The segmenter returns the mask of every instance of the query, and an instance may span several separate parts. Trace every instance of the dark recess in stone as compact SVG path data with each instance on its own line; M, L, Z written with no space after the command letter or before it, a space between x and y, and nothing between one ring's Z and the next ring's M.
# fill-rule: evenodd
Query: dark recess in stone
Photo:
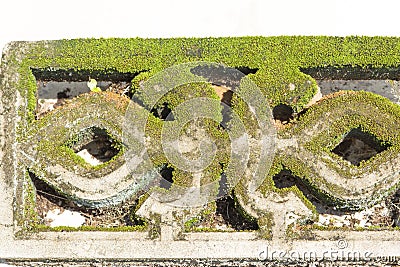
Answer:
M390 209L392 213L390 214L392 215L391 217L393 224L392 226L395 227L397 226L398 228L400 225L400 190L397 190L394 195L393 195L386 200L386 204Z
M207 65L197 66L191 69L190 72L195 75L203 77L209 82L216 85L228 87L232 89L238 88L240 84L240 80L247 75L251 73L254 74L258 71L258 68L254 69L247 67L243 66L235 68L221 66Z
M60 69L56 70L46 69L39 69L31 68L32 72L36 79L36 80L47 81L56 81L60 82L65 81L70 82L87 81L91 78L100 81L123 82L130 82L136 76L145 70L133 73L129 73L119 72L115 70L111 69L107 70L93 70L89 71L83 70L76 71L71 69L67 70Z
M67 209L73 211L80 212L85 218L94 218L93 221L112 221L112 218L120 218L121 223L117 226L133 226L144 225L145 221L138 217L134 214L138 199L132 203L122 204L118 206L112 206L105 208L95 209L97 208L90 208L77 204L72 200L60 193L51 186L39 178L32 172L28 170L28 174L35 188L36 194L36 210L41 218L42 220L45 216L44 212L51 206L61 209ZM85 225L91 225L90 223L86 222Z
M156 117L161 119L162 120L170 121L174 120L174 117L172 111L168 106L168 103L163 103L163 105L159 107L153 107L155 108L151 109L151 113Z
M227 177L225 173L223 172L221 175L221 177L219 183L219 187L218 198L226 196L229 192L229 188L227 182Z
M173 174L174 168L166 165L165 164L161 170L160 169L160 174L163 179L160 180L160 187L166 189L170 189L173 183Z
M87 152L99 161L103 163L109 161L118 154L120 150L118 147L117 142L110 137L106 130L96 127L91 127L81 131L78 135L76 141L72 142L69 146L76 153L85 149L87 150Z
M64 202L68 199L67 198L61 194L47 183L37 177L33 172L29 171L27 171L29 176L33 183L36 189L36 193L40 195L43 195L51 201L51 202L56 203ZM72 201L67 204L70 206L75 206Z
M244 66L238 66L240 67L236 67L235 69L241 72L246 75L253 74L254 74L260 69L256 68L251 68Z
M324 200L311 184L307 181L295 175L289 170L285 168L277 174L273 176L274 186L279 189L288 188L294 186L296 186L303 194L316 208L317 212L323 214L323 213L328 214L340 215L348 213L346 209L340 210L335 209L335 203L331 203Z
M331 151L337 155L348 161L355 166L359 166L361 161L366 161L389 148L391 145L378 140L376 136L370 133L362 131L362 129L358 128L353 128L350 132L346 134L342 141Z
M347 65L339 67L337 66L316 67L304 68L300 68L300 71L304 73L309 75L315 79L320 80L373 80L371 79L379 80L383 80L387 79L394 80L400 80L400 66L396 67L374 68L376 67L368 66L363 67L361 66L349 66Z
M229 195L224 195L226 196L220 198L216 200L216 214L221 215L226 223L228 225L238 231L243 231L258 230L259 228L257 221L248 217L243 215L244 211L233 197Z
M231 103L233 95L234 92L231 90L229 90L223 93L221 102L225 104L230 107L231 105Z
M244 216L245 212L240 206L234 198L234 192L230 192L226 174L222 172L219 184L219 188L218 197L216 201L216 207L217 205L216 214L221 215L224 220L226 224L230 226L236 230L258 230L259 228L257 221L255 219L251 220L249 216Z
M273 112L273 117L275 120L279 120L282 122L289 122L292 118L293 120L293 114L294 112L292 107L288 105L284 104L280 104L276 106L273 109L272 114Z

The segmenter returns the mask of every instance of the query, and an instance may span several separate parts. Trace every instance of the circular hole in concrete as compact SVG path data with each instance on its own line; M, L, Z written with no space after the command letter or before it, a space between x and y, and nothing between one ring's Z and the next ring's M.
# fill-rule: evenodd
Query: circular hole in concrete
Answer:
M273 114L273 118L282 122L289 122L292 118L293 120L293 114L294 112L292 107L288 105L284 104L280 104L274 107L272 112Z

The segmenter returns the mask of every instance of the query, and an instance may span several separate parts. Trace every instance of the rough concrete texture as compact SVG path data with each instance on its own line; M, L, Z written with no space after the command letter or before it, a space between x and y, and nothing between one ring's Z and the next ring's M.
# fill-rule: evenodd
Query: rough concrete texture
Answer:
M151 235L149 231L123 232L89 231L56 232L26 231L21 232L22 225L16 212L21 198L20 194L28 194L17 189L21 182L17 166L19 154L16 137L16 129L18 121L18 109L26 100L10 84L18 78L12 65L5 64L1 70L2 77L0 95L1 100L0 113L0 163L0 238L0 265L9 263L18 266L137 266L145 265L178 266L215 266L287 266L306 265L312 262L316 266L334 266L339 263L349 266L382 266L386 264L397 264L400 258L400 234L398 230L373 230L363 229L359 231L336 228L325 230L310 229L296 237L290 237L287 232L290 226L300 218L312 217L312 213L296 195L291 192L285 196L271 194L267 199L254 193L249 200L239 199L249 214L254 209L268 207L272 215L271 238L262 237L258 231L216 232L185 232L177 218L199 213L202 208L180 208L151 197L147 199L136 213L151 220L155 214L160 217L156 223L160 231L155 235ZM298 139L277 143L278 149L289 149L298 145ZM343 184L340 177L326 170L320 169L332 183ZM359 181L350 181L346 186L362 194ZM377 181L372 175L365 177L363 184L366 188ZM196 190L185 192L188 201L196 195ZM7 49L4 62L7 62ZM90 188L93 184L85 184ZM98 186L99 180L94 183Z

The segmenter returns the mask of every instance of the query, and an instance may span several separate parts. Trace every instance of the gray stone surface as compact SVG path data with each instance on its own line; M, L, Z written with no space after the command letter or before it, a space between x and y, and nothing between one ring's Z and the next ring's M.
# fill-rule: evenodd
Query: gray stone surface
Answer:
M320 88L323 96L343 90L351 90L358 91L362 90L372 92L388 98L393 102L400 104L400 85L399 81L393 80L317 80L318 85Z

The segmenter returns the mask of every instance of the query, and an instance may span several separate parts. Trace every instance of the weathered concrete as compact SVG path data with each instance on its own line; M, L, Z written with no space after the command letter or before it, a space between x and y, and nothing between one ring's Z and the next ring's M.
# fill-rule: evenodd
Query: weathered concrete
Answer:
M51 232L21 231L24 222L20 222L18 212L25 207L24 197L29 193L23 187L27 181L22 178L18 158L18 144L15 131L19 117L18 108L24 107L26 100L10 83L18 79L14 65L4 64L0 74L5 76L0 85L0 146L0 160L1 164L0 175L0 259L18 264L25 260L45 261L49 260L65 262L82 262L94 260L113 262L134 260L146 264L169 259L171 264L179 265L179 260L188 261L192 259L209 260L220 260L215 265L227 263L227 261L240 263L242 259L255 265L263 264L267 261L286 260L292 262L320 261L320 260L345 262L349 265L353 262L376 261L381 260L385 262L397 261L396 257L400 257L400 232L396 230L367 230L357 231L340 229L320 230L311 229L302 237L289 237L286 230L293 221L293 216L304 217L311 216L310 210L292 192L283 198L273 194L266 198L254 195L247 204L250 211L254 208L268 208L272 213L273 222L271 228L272 238L261 237L259 231L239 232L184 232L180 223L176 217L199 213L202 207L197 207L190 210L163 202L159 198L149 197L136 213L151 220L156 213L160 218L159 222L154 222L160 229L159 236L151 236L149 232L118 232L96 231ZM82 188L101 187L104 182L99 180L93 181L76 179L76 183L81 183ZM300 141L292 138L289 142L282 141L278 142L278 149L290 149L290 147L299 147ZM188 191L182 201L196 201L197 190ZM376 181L376 177L368 177L368 185ZM356 181L352 181L351 185L355 190L359 188ZM333 175L328 178L337 183L338 177ZM194 182L199 185L201 176L195 177ZM114 188L112 194L122 189ZM243 204L247 200L239 199ZM112 176L105 176L111 180Z

